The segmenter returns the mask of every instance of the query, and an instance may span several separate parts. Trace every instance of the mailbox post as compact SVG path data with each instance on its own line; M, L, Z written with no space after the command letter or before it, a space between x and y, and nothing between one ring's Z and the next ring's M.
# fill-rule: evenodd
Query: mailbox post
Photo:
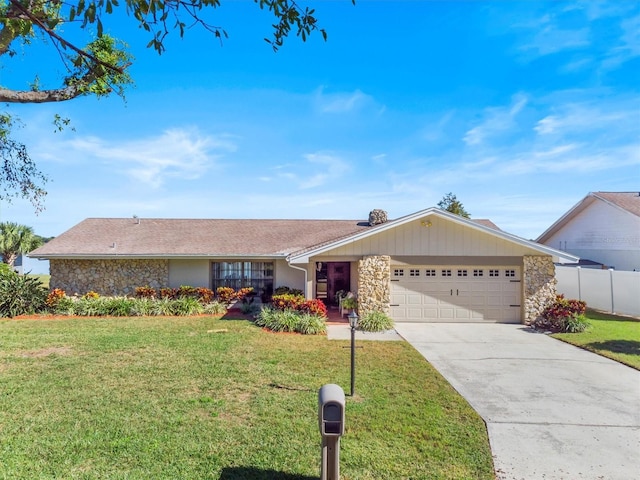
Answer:
M339 467L340 437L344 434L345 422L345 394L341 387L335 384L326 384L321 387L318 394L318 416L320 433L322 437L322 449L321 480L339 480Z

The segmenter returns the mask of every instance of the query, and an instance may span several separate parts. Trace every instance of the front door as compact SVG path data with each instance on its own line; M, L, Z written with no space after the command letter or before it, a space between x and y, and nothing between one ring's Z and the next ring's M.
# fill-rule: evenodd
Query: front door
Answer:
M350 262L328 262L327 267L327 304L335 304L335 294L341 290L347 293L350 289Z

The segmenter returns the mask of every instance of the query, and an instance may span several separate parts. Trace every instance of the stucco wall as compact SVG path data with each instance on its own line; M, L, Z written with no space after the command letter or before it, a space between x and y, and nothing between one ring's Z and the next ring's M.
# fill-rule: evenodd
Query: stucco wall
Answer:
M556 294L555 266L551 257L539 256L523 256L524 306L524 316L523 323L529 325L537 319L548 305L554 301Z
M62 288L68 294L84 294L91 290L103 295L133 295L137 286L149 286L155 288L169 287L169 260L132 260L128 259L106 260L81 260L57 259L50 261L50 271L51 275L50 288Z
M390 294L390 256L380 255L382 256L366 256L358 262L358 312L361 317L372 311L379 311L389 314Z
M183 285L187 286L211 288L211 277L210 268L211 262L208 260L191 260L175 259L169 261L169 286L172 288L178 288Z
M304 291L305 287L305 273L299 269L295 269L289 266L286 260L275 260L274 289L281 286L287 286L291 288L300 289Z

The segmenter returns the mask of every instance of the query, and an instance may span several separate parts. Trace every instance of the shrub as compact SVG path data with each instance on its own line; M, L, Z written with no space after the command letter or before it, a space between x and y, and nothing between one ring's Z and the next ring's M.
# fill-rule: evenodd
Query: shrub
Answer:
M327 308L325 304L319 299L314 299L310 300L306 300L301 304L298 309L301 312L326 318L327 316Z
M142 287L136 287L135 292L135 296L138 298L144 298L151 299L156 298L156 297L158 293L155 288L153 288L149 286L144 286Z
M557 295L554 303L550 305L543 311L542 316L546 319L552 322L556 320L569 317L575 315L583 315L586 311L586 302L574 299L565 299L564 295Z
M57 288L50 291L46 299L45 303L48 308L54 309L62 299L66 297L66 294L64 290Z
M296 332L307 335L311 335L326 334L326 323L324 318L320 316L312 314L303 314L299 316L298 323L296 327Z
M276 332L293 332L299 316L294 310L278 310L266 307L262 309L255 319L255 323L259 326L261 326Z
M236 298L234 289L230 287L218 287L216 291L217 299L220 303L227 305L227 306L231 304L234 299Z
M383 312L379 311L374 311L366 314L359 320L358 327L359 330L370 332L377 332L389 330L393 328L394 324L393 320Z
M236 292L235 297L238 300L243 300L248 296L254 295L254 291L253 287L245 287L240 289Z
M181 316L188 316L192 315L201 314L204 310L202 305L197 298L190 297L183 297L172 301L171 310L174 315Z
M47 290L37 278L24 275L19 275L11 270L3 269L0 273L0 317L11 317L28 314L32 314L44 308L47 297Z
M584 315L573 315L565 319L564 332L571 333L578 333L582 332L586 330L591 326L587 319Z
M283 311L286 310L291 310L302 313L327 317L327 306L319 299L305 300L301 294L290 294L274 295L272 298L272 304L273 308Z
M149 316L154 315L154 304L159 301L153 298L142 297L140 298L136 298L132 305L131 315L135 316Z
M172 300L166 297L162 297L154 301L153 302L151 311L151 315L160 316L173 316Z
M291 310L281 310L267 307L262 309L255 319L255 324L276 332L294 332L304 334L321 334L326 332L326 326L324 318L316 315L306 314Z
M74 299L65 295L57 300L54 306L48 309L53 313L59 315L75 315L75 304Z
M586 309L586 302L574 299L565 299L563 295L557 295L555 301L544 310L541 315L533 324L534 328L556 332L584 331L589 325L584 316Z
M289 294L297 296L304 296L304 292L302 290L298 289L294 289L287 286L280 286L275 289L274 294L275 295L282 295Z
M177 289L169 288L161 288L160 291L160 298L167 299L172 299L176 298L177 294Z
M180 298L188 298L186 297L196 298L197 296L197 292L195 288L191 286L188 286L182 285L176 290L175 295L175 297Z
M352 297L348 297L343 299L341 304L343 308L348 309L355 310L357 307L357 299Z
M564 295L557 295L553 303L545 308L540 316L533 324L534 327L541 330L548 330L554 332L583 332L589 325L584 315L587 308L587 304L581 300L570 299L564 298Z
M275 309L282 310L298 310L300 306L305 300L302 295L297 295L286 293L287 294L275 295L272 298L272 304Z
M107 316L114 316L118 317L125 316L132 316L135 309L134 308L135 299L124 297L110 297L103 300L101 308L102 315Z
M106 308L105 306L108 301L108 299L103 300L98 298L87 297L86 295L72 301L73 314L79 316L104 316Z
M227 307L223 304L214 300L213 302L208 303L203 306L203 313L210 315L222 315L226 313Z
M204 304L208 304L212 302L215 297L215 293L209 288L200 287L195 289L196 297L200 302Z

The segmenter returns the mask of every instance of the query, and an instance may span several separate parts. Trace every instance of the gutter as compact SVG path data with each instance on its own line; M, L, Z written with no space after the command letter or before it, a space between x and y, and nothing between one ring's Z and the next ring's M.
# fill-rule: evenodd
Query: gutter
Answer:
M308 277L308 273L306 268L299 267L295 265L290 263L290 257L289 255L286 259L288 264L290 267L304 272L304 276L305 294L305 298L307 298L307 293Z

